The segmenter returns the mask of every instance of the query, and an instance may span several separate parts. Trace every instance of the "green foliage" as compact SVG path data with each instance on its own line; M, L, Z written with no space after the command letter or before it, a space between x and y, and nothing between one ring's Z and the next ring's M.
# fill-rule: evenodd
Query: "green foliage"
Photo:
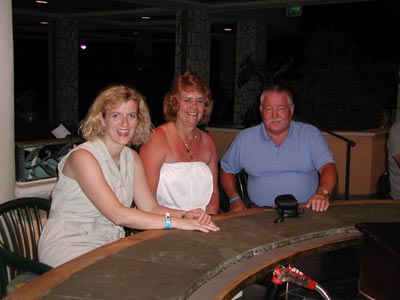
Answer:
M257 63L249 57L242 62L237 86L242 86L256 75L262 86L284 83L293 93L295 105L295 118L315 125L321 128L337 130L361 130L375 128L385 125L385 114L396 107L396 101L399 61L399 57L383 58L370 57L360 55L357 44L349 34L329 28L309 35L304 39L304 47L301 55L293 59L289 54L286 61L275 67L273 61L269 59L269 66ZM255 99L255 104L245 113L244 122L245 127L260 122L258 104L258 99Z
M257 77L260 83L262 88L264 88L273 82L273 76L267 64L265 63L256 62L252 57L251 53L242 61L239 67L239 74L237 83L239 88L246 84L248 82L254 77Z
M392 94L397 90L396 77L396 70L399 66L398 59L394 58L384 59L365 57L359 54L357 45L350 34L328 29L309 36L306 40L303 54L295 71L290 77L290 86L295 98L296 114L300 119L326 129L345 130L362 130L380 127L383 125L385 112L393 106L389 99L395 99Z

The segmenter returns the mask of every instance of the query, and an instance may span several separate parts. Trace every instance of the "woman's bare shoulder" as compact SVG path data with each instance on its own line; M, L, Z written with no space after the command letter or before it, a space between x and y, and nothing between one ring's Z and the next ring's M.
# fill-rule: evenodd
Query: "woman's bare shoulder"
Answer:
M65 163L63 170L64 174L73 178L77 174L82 174L87 172L91 172L98 168L99 164L93 154L87 149L80 148L75 150L70 154Z
M94 159L94 155L87 149L83 148L79 148L73 151L72 151L67 160L74 161L83 161L86 159Z
M163 140L167 140L171 133L171 127L169 122L167 123L165 123L155 128L154 133L152 139Z
M170 135L168 127L164 124L159 126L155 129L152 137L148 143L144 144L141 148L140 152L141 156L146 155L150 153L154 154L155 152L160 153L166 150L167 149L167 145L169 145L169 135Z
M206 131L200 130L201 138L204 143L204 144L212 146L215 146L215 141L213 137L208 133Z

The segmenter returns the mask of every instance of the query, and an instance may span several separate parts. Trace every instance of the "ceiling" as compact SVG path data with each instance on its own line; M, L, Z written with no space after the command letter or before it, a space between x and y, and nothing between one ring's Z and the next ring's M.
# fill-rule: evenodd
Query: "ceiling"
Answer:
M14 36L18 38L47 39L47 26L39 23L54 18L71 18L79 20L79 31L80 39L93 40L133 40L137 39L166 40L175 40L175 14L177 9L198 9L208 11L211 16L211 25L212 35L234 35L236 20L249 19L268 20L270 36L274 36L296 34L299 28L300 17L286 17L286 6L291 3L300 3L305 7L311 5L352 2L360 2L365 0L257 0L250 1L228 0L47 0L48 4L39 4L32 0L12 0L14 29ZM233 28L233 32L226 32L222 29L227 26ZM150 19L142 19L142 17L150 17Z

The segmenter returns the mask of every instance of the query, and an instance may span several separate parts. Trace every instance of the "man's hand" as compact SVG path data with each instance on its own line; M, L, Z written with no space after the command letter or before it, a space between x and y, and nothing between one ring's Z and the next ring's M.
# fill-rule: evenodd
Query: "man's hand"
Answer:
M330 206L329 197L330 196L319 193L315 193L317 194L312 195L306 204L307 209L308 208L310 208L314 211L321 212L328 210L329 206Z

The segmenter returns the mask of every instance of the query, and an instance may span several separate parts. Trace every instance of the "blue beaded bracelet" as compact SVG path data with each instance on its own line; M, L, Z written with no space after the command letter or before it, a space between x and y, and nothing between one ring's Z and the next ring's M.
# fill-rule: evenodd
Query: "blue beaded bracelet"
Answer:
M237 200L238 200L241 198L237 195L229 199L229 203L231 204Z
M172 221L169 213L167 212L165 217L164 224L164 229L171 229L172 227Z

